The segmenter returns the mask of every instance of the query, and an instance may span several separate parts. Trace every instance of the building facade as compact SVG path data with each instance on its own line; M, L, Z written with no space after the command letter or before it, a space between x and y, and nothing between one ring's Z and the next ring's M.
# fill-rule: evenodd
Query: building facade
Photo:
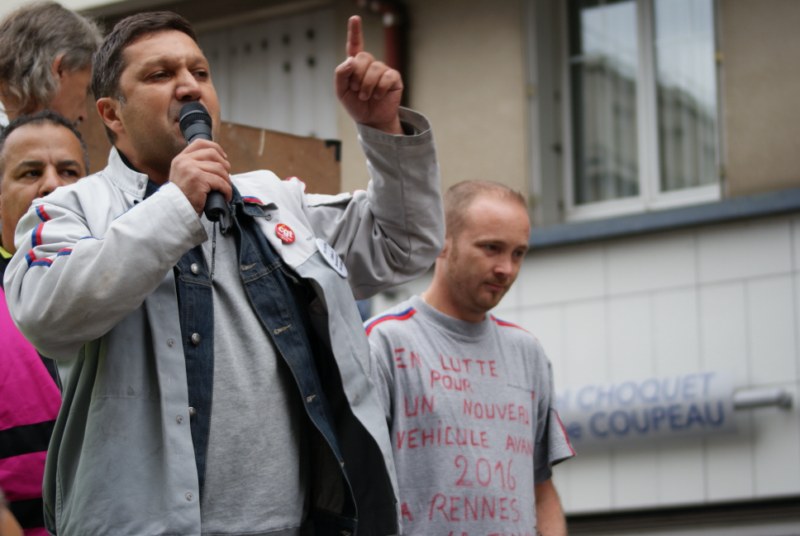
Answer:
M529 253L517 283L495 313L539 336L553 363L560 406L579 455L554 471L572 534L668 535L800 535L800 156L800 70L793 67L800 54L800 2L791 0L424 0L357 2L353 0L234 0L224 4L208 1L64 0L64 5L110 22L141 9L174 9L194 22L210 60L226 121L341 141L341 185L346 191L363 187L368 180L350 123L333 96L332 70L343 58L347 15L358 13L365 19L367 48L401 63L409 105L427 114L434 124L445 186L466 179L494 179L516 187L528 197L534 226ZM372 300L373 313L425 287L426 278ZM0 14L22 2L0 6Z

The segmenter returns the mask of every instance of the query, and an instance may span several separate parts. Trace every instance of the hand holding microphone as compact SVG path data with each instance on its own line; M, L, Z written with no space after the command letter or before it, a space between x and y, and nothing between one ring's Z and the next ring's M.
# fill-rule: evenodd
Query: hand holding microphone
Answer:
M212 119L203 105L199 102L193 101L182 106L179 116L179 123L181 131L186 141L190 144L197 139L212 140ZM203 210L208 220L214 222L219 222L222 234L226 233L230 227L230 211L223 194L213 189L207 194L205 205Z

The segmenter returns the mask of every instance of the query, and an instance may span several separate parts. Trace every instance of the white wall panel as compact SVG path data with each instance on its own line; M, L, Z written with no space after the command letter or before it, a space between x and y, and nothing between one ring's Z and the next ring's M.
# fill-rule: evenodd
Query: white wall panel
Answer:
M753 461L753 451L751 443L752 433L752 415L748 413L737 415L738 429L737 435L709 437L706 441L705 468L707 491L707 500L711 502L747 499L754 497L755 491L754 477L755 469Z
M744 283L738 282L721 284L704 286L699 289L699 300L700 308L699 327L701 335L701 357L703 367L707 370L724 370L731 374L736 383L749 383L748 347L749 348L747 323L746 294Z
M571 385L581 385L591 383L605 383L610 381L610 368L608 364L607 341L606 307L601 300L568 304L564 306L564 326L565 324L563 363L568 372L566 380ZM556 468L558 472L569 465L570 492L565 502L576 511L595 511L611 508L614 477L610 454L604 453L595 453L583 458L579 453L578 458L569 461Z
M681 505L704 502L707 495L704 467L704 440L697 438L688 438L680 441L668 442L658 447L656 454L658 473L654 481L654 487L657 491L658 505Z
M750 281L747 286L747 302L750 374L752 382L757 385L782 383L798 376L796 356L795 310L793 280L789 275Z
M698 231L699 278L701 282L707 283L748 278L785 273L791 270L792 260L791 252L790 225L785 218L769 220L762 220L708 227Z
M748 321L746 287L742 281L705 285L699 289L700 318L699 322L702 362L704 369L725 371L730 374L735 385L749 385L751 381L748 357L749 353ZM755 492L752 438L752 419L749 412L740 412L736 416L738 431L735 435L710 437L705 440L704 466L707 500L711 502L751 498Z
M568 368L564 366L564 360L560 358L564 352L564 322L562 306L554 306L524 311L515 317L514 321L537 337L545 350L552 364L556 389L566 384L569 372Z
M653 345L656 377L675 377L690 371L705 371L700 359L700 347L698 299L695 287L656 292L653 296ZM704 458L704 444L701 438L687 438L662 444L653 452L658 472L654 482L659 505L678 505L704 501L706 492L705 479L703 468Z
M595 299L602 297L606 291L603 247L599 245L570 247L556 256L546 250L539 254L536 249L531 251L525 264L519 275L517 284L525 289L526 305L535 305L553 303L561 303L578 300Z
M696 266L694 240L690 233L681 232L673 234L648 236L640 238L623 240L609 244L606 248L608 288L612 295L623 293L651 290L680 286L693 285L696 280Z
M793 280L794 286L793 290L794 302L794 332L796 337L795 342L795 362L798 372L798 380L800 383L800 340L797 339L800 337L800 273L797 272L800 270L797 266L793 275ZM798 400L796 404L800 405L800 400Z
M571 472L569 466L575 459L574 457L570 462L562 464L554 470L552 479L559 494L563 508L567 508L566 504L574 504L572 489L573 489L572 483Z
M565 335L563 359L570 372L569 380L571 384L580 385L590 383L605 383L611 381L611 371L609 365L607 351L607 338L606 311L605 304L600 301L593 301L567 305L564 310L565 320Z
M753 411L754 433L754 450L753 454L754 464L755 493L758 497L797 494L800 483L800 427L798 421L797 409L793 411L766 408ZM800 389L797 383L786 386L793 393L796 409Z
M605 511L613 509L615 505L612 500L615 475L612 466L610 453L595 453L582 457L579 452L577 457L555 467L556 485L563 481L565 485L564 490L566 491L561 498L566 511L578 513L587 512Z
M658 481L658 470L657 465L654 461L654 452L649 449L623 449L614 452L611 457L614 477L613 482L613 503L616 508L636 508L658 503L657 487L653 484Z
M700 359L699 321L697 307L697 294L694 288L656 292L652 297L652 312L653 334L652 343L655 363L654 374L663 377L676 376L691 371L704 371Z
M615 382L643 379L653 376L655 372L652 348L653 335L652 330L651 305L650 296L643 294L610 299L608 305L609 358L608 362L610 381Z

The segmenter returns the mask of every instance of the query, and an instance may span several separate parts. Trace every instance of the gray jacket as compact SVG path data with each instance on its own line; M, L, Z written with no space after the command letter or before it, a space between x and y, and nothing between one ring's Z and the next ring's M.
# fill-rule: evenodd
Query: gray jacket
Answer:
M17 253L5 273L9 307L21 330L43 354L56 358L67 376L63 406L51 441L44 483L45 510L51 531L66 535L200 534L199 488L190 428L187 384L173 268L184 253L208 238L190 203L175 185L167 184L143 202L148 177L128 169L113 149L106 169L35 202L17 228ZM260 171L232 177L239 193L266 201L266 216L257 221L261 231L286 264L310 282L317 295L310 314L321 338L330 344L352 414L371 436L393 487L384 499L396 504L396 480L386 422L369 378L369 349L353 297L364 298L420 274L431 265L443 242L444 231L438 170L432 136L425 118L405 110L400 118L421 133L411 136L392 136L364 127L358 128L372 178L367 191L333 196L306 195L299 180L281 181L270 172ZM274 229L279 222L290 226L297 238L290 246L281 242ZM323 256L319 239L329 243L342 259L344 268ZM374 471L366 464L349 471ZM336 496L314 499L336 503ZM396 531L396 519L388 524Z

